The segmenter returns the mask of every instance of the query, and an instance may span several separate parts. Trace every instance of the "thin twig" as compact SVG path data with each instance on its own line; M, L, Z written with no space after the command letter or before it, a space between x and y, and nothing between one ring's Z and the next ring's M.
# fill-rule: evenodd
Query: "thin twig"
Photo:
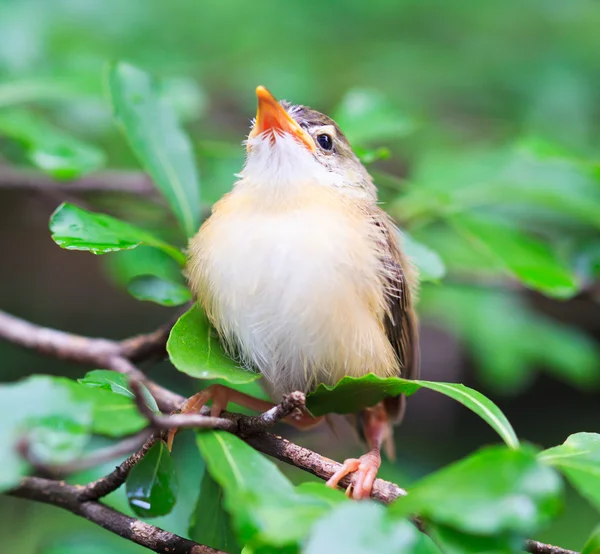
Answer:
M92 468L114 459L131 453L141 448L151 433L150 429L145 429L138 433L109 446L95 450L87 455L70 462L49 464L38 459L33 454L26 439L21 446L20 451L23 457L33 466L37 473L54 478L65 476L88 469Z
M159 434L152 434L146 440L140 449L129 457L118 466L109 474L92 482L80 489L79 496L80 501L96 500L109 494L119 488L125 481L131 470L145 455L148 451L160 438Z
M54 505L69 511L90 521L126 539L159 553L170 554L225 554L224 552L205 546L121 513L96 501L90 500L81 500L81 486L67 484L61 481L57 481L35 477L26 477L21 482L19 486L8 493L13 496Z
M578 552L547 544L532 540L527 540L525 546L525 550L531 554L579 554Z
M59 182L42 173L25 169L15 169L0 165L0 188L4 189L25 190L47 190L75 192L81 193L86 192L117 192L158 198L158 194L149 177L140 171L105 171L91 174L75 180Z

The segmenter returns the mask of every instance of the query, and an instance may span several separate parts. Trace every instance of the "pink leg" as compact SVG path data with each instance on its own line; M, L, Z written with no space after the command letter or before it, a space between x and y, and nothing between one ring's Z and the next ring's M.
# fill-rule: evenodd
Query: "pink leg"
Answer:
M361 415L364 425L364 433L370 451L357 459L346 459L341 468L326 482L327 486L334 488L338 486L341 479L350 473L354 473L354 478L351 484L346 490L346 495L358 500L370 497L374 482L381 463L381 447L385 439L389 437L391 432L391 425L383 403L379 403L375 406L364 410Z
M191 413L199 413L209 400L212 400L211 410L210 415L217 418L226 407L230 401L251 410L258 412L263 412L268 410L276 405L271 402L262 400L222 385L212 385L192 396L185 402L180 411L182 414ZM293 414L284 419L283 421L299 429L307 429L316 425L322 421L322 417L316 418L305 412L301 414ZM167 439L167 446L171 449L176 430L172 428L169 432Z

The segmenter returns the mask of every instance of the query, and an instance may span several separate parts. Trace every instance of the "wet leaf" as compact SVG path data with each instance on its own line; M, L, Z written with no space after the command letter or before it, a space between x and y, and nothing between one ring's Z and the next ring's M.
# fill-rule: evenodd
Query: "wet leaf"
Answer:
M192 299L192 295L187 287L179 283L161 278L154 275L141 275L136 277L128 284L127 288L128 292L138 300L147 301L151 301L164 306L177 306L185 303Z
M390 508L391 513L401 516L417 514L425 520L450 527L462 532L487 536L511 533L525 536L551 521L557 514L561 506L562 483L557 473L537 460L535 453L531 448L511 449L501 446L485 448L462 460L444 468L409 487L408 495L397 500Z
M173 328L167 343L167 351L174 366L179 370L193 377L201 379L222 379L229 382L238 384L251 382L259 378L259 374L243 369L225 353L206 316L198 306L194 306L189 311L182 315Z
M139 463L134 466L126 480L126 493L130 506L138 516L146 518L168 514L173 508L177 499L178 487L178 482L171 456L165 442L159 439L150 449Z
M87 211L71 204L63 202L51 216L49 225L53 240L62 248L73 250L79 250L88 251L94 254L102 254L122 250L132 249L142 244L157 248L168 254L184 266L186 260L185 255L178 249L157 238L147 231L130 224L107 215Z
M366 407L372 406L387 397L403 395L410 396L421 388L431 389L451 397L465 406L481 417L485 421L498 433L508 446L514 448L518 447L519 442L509 422L501 411L493 402L477 391L461 384L402 379L394 377L388 378L380 378L372 373L360 378L344 377L334 386L320 384L315 391L307 396L307 409L316 416L331 413L337 413L344 414L357 412Z
M169 204L187 237L193 236L199 228L200 220L200 183L190 142L179 123L175 112L171 104L160 91L149 75L141 70L126 63L119 63L109 68L108 80L115 118L128 140L143 167L152 177L154 182Z
M568 479L575 488L600 511L600 434L580 432L569 436L563 444L546 450L539 454L540 461L559 469Z

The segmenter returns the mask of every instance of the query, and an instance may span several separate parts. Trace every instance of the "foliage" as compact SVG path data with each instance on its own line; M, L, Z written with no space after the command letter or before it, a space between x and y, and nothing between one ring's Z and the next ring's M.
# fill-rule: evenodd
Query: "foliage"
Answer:
M425 281L419 311L461 340L474 359L485 384L505 393L530 385L534 371L544 370L579 388L597 387L600 375L600 354L592 339L576 329L536 312L526 299L534 293L565 300L585 291L600 274L600 173L592 151L598 139L586 78L596 81L594 60L585 53L594 50L575 27L561 27L569 18L595 29L599 15L579 1L545 8L520 6L518 16L501 4L479 12L461 1L438 8L463 24L448 31L447 40L472 28L469 41L460 42L461 70L448 63L447 46L425 44L415 35L402 50L407 52L398 64L383 42L372 40L356 55L377 67L368 71L386 75L377 88L350 88L331 111L366 164L390 158L372 171L388 210L400 222L407 250ZM101 94L100 71L95 49L100 37L92 31L108 21L131 59L154 60L147 65L167 78L158 81L131 64L117 63L108 67L107 85L115 121L139 164L151 176L182 231L162 230L143 218L142 198L123 207L118 218L64 203L50 219L51 238L63 248L114 254L112 273L116 282L136 298L174 307L191 298L179 269L186 261L180 246L200 226L201 203L217 200L240 169L242 150L231 144L240 139L234 134L214 140L215 124L195 124L207 115L206 96L213 98L195 83L215 62L197 55L198 48L183 49L176 64L162 54L160 40L153 44L140 36L164 36L170 16L177 18L182 42L198 36L214 49L224 46L211 17L190 17L186 11L139 1L110 3L109 9L81 12L79 32L86 40L71 41L48 3L34 2L39 8L39 33L31 35L14 5L0 7L0 27L5 35L22 32L30 49L21 51L22 60L0 57L0 71L14 80L0 85L0 137L3 157L60 179L75 179L107 165L112 168L135 162L109 125L109 105ZM471 388L454 383L373 379L344 380L332 391L323 386L308 400L315 413L355 410L391 393L413 394L418 388L433 388L463 403L489 423L512 448L487 447L414 483L407 497L386 508L369 502L355 504L320 484L294 486L276 466L236 437L222 432L198 433L197 446L206 465L194 487L198 497L186 514L192 538L228 552L520 552L524 537L536 535L554 520L562 503L561 475L600 510L597 466L600 437L592 432L571 435L564 444L538 453L528 444L521 444L499 407ZM95 434L114 437L135 433L144 425L123 377L103 370L92 371L78 382L58 377L34 377L0 388L2 467L0 486L4 491L32 470L18 453L19 440L26 438L37 459L49 464L77 459ZM241 64L222 79L240 84L245 91L256 85L255 72L268 76L290 99L329 107L354 78L342 77L333 84L302 52L292 71L272 73L270 67L286 67L299 36L309 45L321 41L312 16L292 17L282 26L277 10L264 10L262 23L278 46L250 71L243 71L249 53L240 48ZM179 318L168 342L169 359L178 370L196 379L218 379L236 386L252 384L258 376L242 368L223 351L205 316L196 307ZM183 494L170 456L160 441L131 474L127 486L131 504L145 518L168 513ZM568 49L524 56L523 39L542 23L570 34ZM360 34L364 18L379 14L378 32L387 33L387 17L397 13L384 3L348 5L345 25L352 36ZM465 112L476 121L476 134L486 131L490 143L462 141L446 111ZM407 8L407 18L388 17L395 37L429 19L421 7ZM499 54L490 48L486 32L493 25L508 25L515 37ZM64 81L21 78L18 67L35 58L38 68L60 73ZM318 15L325 22L340 18L335 6L318 5ZM147 28L129 25L137 12L149 12ZM406 518L415 513L424 519L427 536ZM598 531L590 539L583 552L595 552L598 547ZM402 168L402 179L386 171L392 161ZM564 60L577 60L580 73L569 72ZM213 5L214 18L232 7ZM241 19L254 8L238 4ZM123 51L105 46L109 58ZM419 63L407 62L416 47ZM434 60L439 71L424 71ZM467 84L478 92L466 95Z

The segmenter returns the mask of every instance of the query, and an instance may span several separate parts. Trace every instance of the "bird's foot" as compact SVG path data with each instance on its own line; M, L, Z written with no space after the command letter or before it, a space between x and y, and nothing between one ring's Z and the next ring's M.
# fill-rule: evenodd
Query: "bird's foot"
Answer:
M215 384L210 386L189 398L183 405L180 411L183 414L198 414L206 404L212 400L210 415L217 418L227 407L230 402L234 403L256 412L264 412L274 407L273 403L268 401L256 398L249 395L222 385ZM304 430L311 428L318 424L324 419L323 416L319 417L314 417L304 410L295 412L284 419L283 421L299 429ZM168 434L167 439L167 444L170 450L177 430L172 428Z
M213 417L218 417L222 411L226 409L230 399L230 389L221 385L212 385L187 399L180 410L180 414L198 414L207 403L212 400L210 415ZM178 429L170 429L167 436L167 445L170 451L172 449L173 441Z
M378 451L372 451L356 459L353 458L345 460L340 469L336 471L332 477L327 481L326 485L332 488L336 488L341 480L348 474L353 473L354 477L352 483L346 488L346 496L350 497L357 500L369 498L381 463L381 458Z

